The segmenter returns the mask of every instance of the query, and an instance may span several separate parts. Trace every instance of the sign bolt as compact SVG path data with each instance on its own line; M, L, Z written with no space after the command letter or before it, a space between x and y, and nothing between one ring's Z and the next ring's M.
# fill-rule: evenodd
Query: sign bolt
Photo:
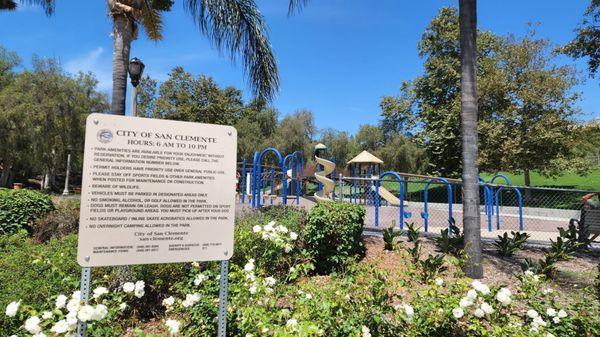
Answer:
M231 136L232 135L232 131L228 131L228 135Z
M83 259L87 262L91 261L90 260L90 256L87 256Z
M96 126L99 122L97 119L94 119L93 122Z

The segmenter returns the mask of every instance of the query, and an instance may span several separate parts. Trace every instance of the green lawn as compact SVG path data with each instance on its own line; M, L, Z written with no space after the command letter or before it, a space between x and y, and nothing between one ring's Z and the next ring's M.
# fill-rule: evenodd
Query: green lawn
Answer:
M600 168L596 168L590 172L590 174L586 176L582 176L572 172L565 172L560 176L553 178L546 178L536 173L532 173L531 178L531 185L533 186L554 187L571 188L591 190L600 190ZM518 175L502 172L504 174L510 179L512 185L524 185L524 180L523 175ZM481 175L486 181L493 176L493 174L483 173ZM501 183L501 179L496 181Z

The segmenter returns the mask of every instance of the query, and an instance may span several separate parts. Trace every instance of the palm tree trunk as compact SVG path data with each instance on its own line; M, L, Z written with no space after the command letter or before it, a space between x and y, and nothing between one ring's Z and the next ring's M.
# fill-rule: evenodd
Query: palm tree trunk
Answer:
M113 32L114 36L113 55L113 79L112 102L112 114L125 115L126 105L127 75L127 70L130 54L130 49L133 38L133 24L125 14L113 14Z
M466 275L472 278L483 278L480 221L478 174L477 160L478 152L477 117L478 112L477 101L476 74L476 46L477 24L476 0L459 0L460 45L461 69L461 113L462 135L462 157L463 205L463 222L465 238L465 250L467 257L465 268Z

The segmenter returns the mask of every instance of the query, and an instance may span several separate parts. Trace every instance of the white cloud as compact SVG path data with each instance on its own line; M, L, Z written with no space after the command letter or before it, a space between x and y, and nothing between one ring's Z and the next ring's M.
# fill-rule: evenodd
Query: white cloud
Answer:
M92 72L96 77L99 82L98 87L99 90L110 90L112 87L112 72L110 55L106 55L104 48L99 46L87 53L68 61L65 66L66 71L74 74L80 71L85 72Z

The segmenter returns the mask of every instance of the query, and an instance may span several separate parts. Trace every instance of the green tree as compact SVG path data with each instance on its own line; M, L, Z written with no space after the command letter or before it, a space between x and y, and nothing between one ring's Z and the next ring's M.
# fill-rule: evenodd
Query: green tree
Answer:
M298 110L293 114L285 116L280 122L272 140L272 144L281 152L287 154L292 153L295 151L301 151L306 158L312 156L312 149L311 144L315 136L316 130L312 113L308 110Z
M240 117L244 108L241 91L233 87L220 88L216 82L210 77L201 75L196 77L186 71L181 67L175 67L171 72L168 79L159 86L159 94L155 101L151 103L153 107L152 117L204 123L234 125ZM148 95L152 92L145 90L143 95ZM144 100L148 100L147 96L142 96Z
M382 128L386 133L397 132L416 135L418 144L423 147L429 160L429 166L426 171L431 174L452 177L459 177L462 169L461 114L461 67L459 37L459 18L456 8L443 7L430 23L423 34L418 46L419 55L425 58L423 75L402 84L400 94L393 97L384 97L380 105L382 109ZM500 47L500 38L489 32L481 32L477 38L478 57L478 71L479 103L478 112L480 119L484 120L504 104L502 88L494 86L499 75L496 53Z
M575 58L588 58L588 67L591 77L595 75L600 65L600 0L591 0L590 4L584 14L584 18L581 24L576 29L576 35L575 39L562 48L563 52Z
M357 145L359 152L364 150L368 151L373 152L385 144L384 134L381 128L377 127L379 126L365 124L360 126L358 131L355 137L355 141Z
M335 159L337 166L341 168L345 167L347 162L352 156L357 154L356 144L351 136L346 132L329 128L321 131L319 142L324 144L328 147L327 151L328 157Z
M1 137L0 156L4 167L27 178L31 174L43 173L46 188L52 187L56 173L63 172L69 145L73 149L73 163L75 167L81 166L85 129L85 119L90 112L104 113L108 111L107 97L96 90L97 82L93 75L80 73L74 76L65 73L56 60L33 57L33 68L17 74L14 81L0 91L0 123L4 131ZM2 178L4 186L8 183L8 178Z
M553 64L553 46L548 40L536 38L534 30L530 30L529 34L519 39L511 35L505 38L499 51L501 82L497 84L503 88L507 104L486 122L485 128L491 132L498 131L485 141L494 143L496 149L487 149L487 154L480 161L482 168L490 170L498 169L524 174L525 185L530 185L530 172L535 171L548 176L555 175L564 170L576 168L573 164L577 163L574 142L575 115L580 111L574 106L579 97L579 93L573 90L578 81L576 69L571 66L557 66Z
M389 136L384 146L378 148L374 153L378 157L384 161L384 168L390 170L409 173L423 173L427 166L427 160L423 149L419 148L410 138L400 134L394 134Z

